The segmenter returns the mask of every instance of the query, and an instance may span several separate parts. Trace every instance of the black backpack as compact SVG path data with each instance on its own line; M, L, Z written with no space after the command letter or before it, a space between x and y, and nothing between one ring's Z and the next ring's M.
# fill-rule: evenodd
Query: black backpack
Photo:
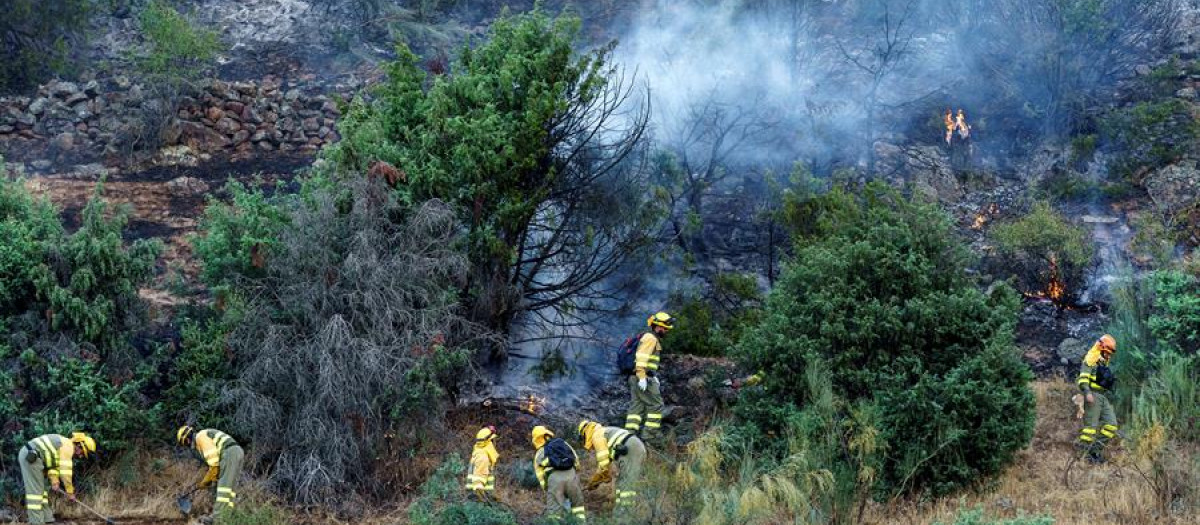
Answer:
M572 470L575 466L575 455L567 443L561 438L553 438L544 445L544 457L548 462L548 466L554 470Z
M1110 368L1106 365L1098 365L1096 372L1096 384L1097 384L1106 391L1111 390L1115 384L1115 376Z
M635 374L636 362L636 353L641 338L644 334L640 333L626 339L617 352L617 367L620 374L626 376Z

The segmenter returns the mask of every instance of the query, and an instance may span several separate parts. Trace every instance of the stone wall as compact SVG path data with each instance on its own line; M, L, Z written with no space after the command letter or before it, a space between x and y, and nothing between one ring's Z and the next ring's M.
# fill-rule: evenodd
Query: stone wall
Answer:
M312 151L338 139L335 122L340 113L333 97L349 97L361 87L354 85L329 85L310 78L293 81L269 77L256 81L237 82L207 81L193 96L183 97L172 112L162 111L162 100L150 95L147 87L123 77L82 83L54 81L41 87L34 96L0 97L0 154L9 159L49 166L52 161L110 160L155 143L165 146L185 145L199 152L247 153L253 151ZM157 129L151 120L169 118L170 122L157 140L147 137L148 129Z

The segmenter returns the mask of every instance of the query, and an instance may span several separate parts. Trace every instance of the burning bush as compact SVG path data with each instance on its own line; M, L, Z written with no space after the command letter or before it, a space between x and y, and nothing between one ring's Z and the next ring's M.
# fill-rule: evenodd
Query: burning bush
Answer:
M1092 261L1095 250L1085 229L1071 224L1046 202L1037 202L1029 214L1017 220L998 225L991 231L1004 259L1000 266L1017 278L1020 290L1027 296L1048 299L1061 307L1073 303L1076 294L1082 290L1085 271Z
M818 363L829 368L834 394L859 411L875 413L882 453L872 487L878 496L925 491L946 493L977 482L981 478L998 473L1032 437L1035 401L1026 383L1032 378L1011 342L1018 301L1015 293L1003 286L987 297L966 274L970 251L956 237L946 215L934 207L906 201L886 186L871 184L860 198L837 190L821 198L819 226L813 236L798 240L795 258L768 299L763 322L749 331L735 351L747 369L766 371L762 396L744 396L738 410L763 432L787 435L790 425L806 421L801 409L814 403L805 373ZM865 459L846 453L831 468L857 472Z

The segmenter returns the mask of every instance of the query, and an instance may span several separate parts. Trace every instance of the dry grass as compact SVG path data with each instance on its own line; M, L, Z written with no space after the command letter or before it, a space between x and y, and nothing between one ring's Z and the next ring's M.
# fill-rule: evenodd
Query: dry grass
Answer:
M960 497L927 502L901 502L885 505L874 505L868 510L869 523L926 525L939 521L949 523L961 508L982 507L989 516L1010 518L1020 515L1052 515L1058 525L1152 524L1169 525L1200 522L1200 516L1181 513L1164 516L1156 511L1157 505L1154 492L1133 466L1130 454L1121 445L1111 452L1111 461L1103 466L1077 465L1081 475L1077 477L1078 490L1071 490L1064 483L1064 468L1075 451L1073 447L1079 427L1070 398L1076 392L1074 386L1060 380L1034 383L1039 408L1033 441L1029 447L1019 453L1015 464L991 485Z

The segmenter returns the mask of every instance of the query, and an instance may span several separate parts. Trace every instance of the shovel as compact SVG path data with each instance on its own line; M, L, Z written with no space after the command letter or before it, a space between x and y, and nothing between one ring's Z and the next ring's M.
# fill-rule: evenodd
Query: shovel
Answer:
M106 525L114 525L114 520L103 515L91 507L85 504L77 499L74 500L74 502L88 511L97 517L104 520ZM66 496L65 492L59 489L56 489L56 492L62 495Z
M179 510L185 517L191 514L192 508L192 503L191 496L197 491L201 489L197 487L177 497L177 506Z

